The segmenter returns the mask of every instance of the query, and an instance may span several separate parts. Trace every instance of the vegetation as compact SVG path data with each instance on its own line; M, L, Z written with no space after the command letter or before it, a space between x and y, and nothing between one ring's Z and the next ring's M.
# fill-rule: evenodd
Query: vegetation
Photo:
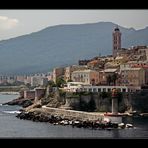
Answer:
M108 75L107 78L107 83L110 87L111 84L111 80L112 82L111 77L111 75Z
M66 81L62 78L57 78L56 82L56 86L59 87L63 87L64 85L65 83L66 85Z
M66 97L66 92L60 89L59 88L59 93L61 97Z
M100 95L102 98L102 99L106 98L110 98L111 96L111 92L101 92Z
M116 82L118 78L118 74L116 73L112 74L114 75L108 75L107 78L107 83L110 87L111 84L116 85Z
M49 80L48 85L52 87L56 87L57 85L53 82L55 81L50 81Z
M70 78L67 82L73 82Z

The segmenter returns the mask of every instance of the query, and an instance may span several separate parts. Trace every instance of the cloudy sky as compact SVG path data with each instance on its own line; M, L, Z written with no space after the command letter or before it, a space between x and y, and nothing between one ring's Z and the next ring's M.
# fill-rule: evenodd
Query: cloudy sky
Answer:
M148 10L96 10L62 10L58 9L60 10L0 10L0 40L6 39L26 34L38 31L45 28L45 27L62 24L74 24L91 23L95 23L97 22L104 21L116 23L124 27L130 28L132 27L136 29L142 29L148 26Z

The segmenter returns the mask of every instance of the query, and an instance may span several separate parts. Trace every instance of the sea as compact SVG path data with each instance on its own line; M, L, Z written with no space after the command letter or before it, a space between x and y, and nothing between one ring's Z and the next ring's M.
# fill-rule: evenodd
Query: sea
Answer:
M124 129L119 129L105 130L101 129L98 130L90 129L73 127L69 125L67 126L57 125L53 125L49 123L39 122L35 122L28 120L22 120L17 118L16 116L21 108L21 107L16 105L14 106L6 105L2 105L2 104L18 97L18 95L16 94L7 94L3 93L2 95L0 92L0 138L4 139L11 138L15 139L16 138L36 138L34 139L41 138L45 138L54 139L58 138L63 139L82 139L86 138L93 139L93 138L98 139L137 139L135 138L142 139L147 139L148 137L148 117L129 117L124 119L124 123L130 123L134 125L134 128Z

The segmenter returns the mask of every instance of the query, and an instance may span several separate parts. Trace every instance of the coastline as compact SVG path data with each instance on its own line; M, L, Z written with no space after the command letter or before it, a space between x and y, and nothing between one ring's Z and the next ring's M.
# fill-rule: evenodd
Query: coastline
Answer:
M0 94L5 95L19 95L19 92L0 92Z
M48 122L54 125L72 125L73 127L75 126L79 128L84 127L82 128L101 129L118 129L129 128L133 128L133 125L131 124L126 124L122 122L122 117L109 117L109 118L105 116L104 115L103 113L91 112L87 112L71 110L60 109L58 108L54 108L43 106L44 107L34 108L33 108L29 110L22 110L22 112L15 117L26 120L30 120L36 122Z

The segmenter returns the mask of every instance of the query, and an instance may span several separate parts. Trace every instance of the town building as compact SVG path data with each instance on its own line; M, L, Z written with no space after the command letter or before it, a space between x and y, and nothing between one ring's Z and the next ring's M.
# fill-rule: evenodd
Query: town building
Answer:
M26 76L20 75L21 76L16 76L16 80L20 82L23 82L23 84L26 78Z
M112 35L113 37L113 57L116 57L118 52L119 49L120 51L121 47L121 33L118 27L118 25L114 30Z
M65 68L64 80L67 82L68 80L72 80L71 76L73 71L84 70L88 69L89 68L85 65L81 66L77 65L71 65L73 66L69 66Z
M48 78L39 76L32 76L31 79L31 86L42 86L47 85L48 81Z
M72 81L77 82L81 82L89 84L95 85L99 83L99 72L98 71L90 70L83 70L79 71L76 71L72 72Z
M88 68L93 70L97 70L104 69L104 64L105 62L100 59L97 59L93 60L87 63Z
M99 81L100 79L99 84L102 85L108 85L107 78L110 74L111 78L114 74L118 72L118 69L116 68L113 68L109 69L105 69L101 71L99 71Z
M59 68L54 68L53 71L53 80L55 84L56 82L58 77L59 78L60 78L64 76L64 68L62 67L57 67Z
M120 73L121 79L121 85L132 86L140 86L145 84L145 70L142 68L126 68L119 70L122 72Z

